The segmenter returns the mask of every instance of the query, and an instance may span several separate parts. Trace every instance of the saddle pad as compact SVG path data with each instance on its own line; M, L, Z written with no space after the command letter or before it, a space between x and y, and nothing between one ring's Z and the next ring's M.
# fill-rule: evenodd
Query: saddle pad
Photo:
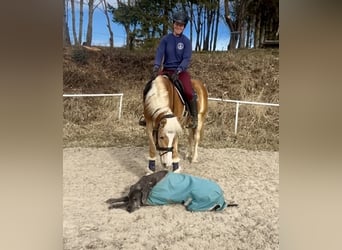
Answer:
M178 203L183 203L188 211L207 211L212 209L217 205L219 207L215 210L223 210L227 205L224 198L223 191L217 183L208 179L193 176L186 174L169 172L164 178L153 187L149 194L147 201L148 205L162 205Z

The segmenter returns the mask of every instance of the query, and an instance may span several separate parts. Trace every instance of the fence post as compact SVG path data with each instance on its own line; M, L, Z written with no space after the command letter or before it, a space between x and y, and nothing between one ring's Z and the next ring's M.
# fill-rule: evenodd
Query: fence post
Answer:
M246 101L231 100L227 99L217 98L212 98L208 97L208 100L217 101L221 101L225 102L236 103L236 107L235 122L235 126L234 130L235 134L237 134L238 118L239 109L240 103L243 104L257 105L268 106L280 106L279 104L269 103L254 102Z
M118 118L120 121L121 117L122 107L122 103L123 95L120 96L119 109L119 113Z
M238 116L240 103L238 100L236 103L236 108L235 123L235 127L234 130L236 136L237 133L238 120Z

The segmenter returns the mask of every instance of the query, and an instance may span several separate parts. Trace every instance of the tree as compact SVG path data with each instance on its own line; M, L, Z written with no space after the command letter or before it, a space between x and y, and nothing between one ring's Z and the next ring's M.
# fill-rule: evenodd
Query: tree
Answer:
M79 33L78 40L80 44L82 43L82 39L83 27L83 0L80 0L80 7L79 22Z
M113 22L123 25L126 33L126 46L131 49L133 49L135 41L142 40L142 41L155 38L158 38L167 33L169 26L169 15L171 11L175 6L175 1L149 0L131 1L129 0L124 2L124 1L117 0L117 6L116 8L108 4L108 11L112 14L113 18Z
M211 0L209 1L205 1L204 4L205 11L206 25L206 32L203 46L203 50L207 51L211 48L209 48L209 43L210 45L214 39L215 41L214 32L215 16L218 15L219 3L219 1L215 0Z
M94 0L89 0L88 3L88 22L87 27L86 40L85 44L89 46L91 46L92 41L93 23L94 4Z
M74 42L75 45L79 45L82 43L83 27L83 10L84 0L79 0L80 7L79 16L79 23L78 32L77 34L76 27L76 21L75 4L75 0L70 0L71 4L72 25L72 30L73 34ZM88 11L88 22L87 27L86 42L83 43L90 46L91 45L92 37L92 30L93 16L94 10L97 6L97 4L94 8L94 0L89 0L88 3L89 10Z
M219 12L220 2L219 0L193 0L188 4L189 8L189 15L191 18L191 41L193 36L192 33L192 29L194 29L196 35L195 46L195 51L204 50L208 51L216 49L216 44L218 33L218 25L220 16Z
M66 0L63 0L63 11L64 15L63 22L63 46L70 46L71 44L70 36L69 33L69 29L67 19L67 10L68 8L66 6Z
M82 43L83 9L83 4L88 4L88 22L87 26L85 44L90 46L92 42L93 24L93 15L96 8L101 4L103 11L106 16L110 47L114 47L114 35L111 29L110 21L123 25L126 33L126 46L132 49L139 42L151 45L153 46L160 37L167 34L171 28L172 12L178 10L185 10L190 18L189 24L190 28L190 40L195 42L194 51L205 50L216 50L216 45L218 33L218 26L220 19L220 2L224 3L224 14L222 15L231 33L228 43L228 49L243 48L258 48L263 44L266 39L278 39L279 21L279 0L192 0L188 1L182 0L117 0L117 5L115 8L109 4L104 0L70 0L71 5L72 31L74 44L78 45ZM71 44L68 26L67 17L68 0L63 0L64 14L63 36L65 44ZM80 4L79 9L79 26L76 30L75 5L76 2ZM112 14L112 19L109 18L109 14Z
M255 48L259 48L265 39L273 39L276 35L279 25L279 0L224 0L225 12L225 20L231 32L231 37L228 45L228 49L251 47L252 43Z
M211 47L214 52L216 49L216 45L218 34L218 30L220 18L220 6L217 6L219 7L215 10L217 11L216 14L215 31L213 34L213 40L212 38L213 45ZM214 29L213 30L214 32Z
M108 5L106 1L107 0L102 0L102 5L106 19L107 23L107 26L110 36L109 40L110 48L113 48L114 46L114 36L111 28L110 21L108 13Z
M80 45L80 42L78 40L76 30L75 12L75 1L73 0L71 0L72 21L72 27L74 42L75 45Z
M224 0L225 14L225 20L230 30L231 34L230 41L228 45L228 50L237 48L236 47L238 42L240 47L244 43L240 41L244 40L244 33L242 28L243 26L243 22L245 18L246 6L248 0Z
M132 6L131 4L131 0L126 3L125 3L119 0L117 0L117 8L113 7L112 5L108 4L108 8L109 10L112 14L113 18L113 22L119 23L123 25L126 33L126 45L130 48L134 47L133 46L133 41L132 37L135 36L137 23L136 11L137 11L133 4Z

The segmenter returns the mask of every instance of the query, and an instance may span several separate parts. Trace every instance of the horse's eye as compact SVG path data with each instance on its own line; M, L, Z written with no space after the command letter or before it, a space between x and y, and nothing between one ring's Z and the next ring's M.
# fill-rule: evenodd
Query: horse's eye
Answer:
M164 139L164 136L162 136L158 137L162 140Z

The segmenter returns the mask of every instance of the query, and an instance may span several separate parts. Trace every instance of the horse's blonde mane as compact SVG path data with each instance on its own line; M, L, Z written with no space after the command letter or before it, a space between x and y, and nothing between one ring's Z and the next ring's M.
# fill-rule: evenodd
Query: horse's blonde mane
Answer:
M145 100L145 104L147 108L148 113L156 117L157 116L161 113L164 112L171 112L170 108L169 107L169 99L168 92L165 85L163 81L164 81L163 76L158 76L153 82L151 86L151 88L146 95Z

